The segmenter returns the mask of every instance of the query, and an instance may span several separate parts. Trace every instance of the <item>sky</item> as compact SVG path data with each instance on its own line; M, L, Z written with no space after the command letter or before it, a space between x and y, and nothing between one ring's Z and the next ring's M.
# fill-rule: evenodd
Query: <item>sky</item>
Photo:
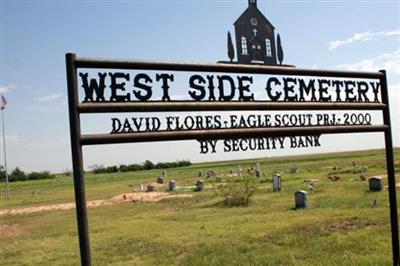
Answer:
M48 170L58 172L71 168L71 156L66 92L65 53L72 52L84 57L121 58L158 61L213 62L227 60L226 41L227 31L234 33L233 23L247 7L247 0L227 1L203 1L199 0L171 1L38 1L0 0L0 92L9 100L5 112L7 159L9 170L18 167L26 171ZM391 104L394 144L400 146L399 128L400 112L400 1L286 1L258 1L258 7L275 27L277 33L281 35L286 63L301 68L369 71L387 70ZM84 164L86 169L93 164L105 165L139 163L149 159L154 162L188 159L194 162L263 157L309 153L384 148L383 134L350 134L352 135L321 136L322 147L296 150L260 151L200 155L197 141L131 144L84 147ZM97 130L109 122L109 118L86 117L81 121L84 131Z

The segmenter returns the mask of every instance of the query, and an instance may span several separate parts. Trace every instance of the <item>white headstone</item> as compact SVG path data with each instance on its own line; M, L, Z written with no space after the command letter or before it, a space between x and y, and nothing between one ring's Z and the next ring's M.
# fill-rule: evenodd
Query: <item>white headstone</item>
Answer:
M309 182L308 180L308 190L311 191L314 189L314 181L310 180Z
M242 176L242 170L240 165L238 165L237 172L237 176L240 177Z

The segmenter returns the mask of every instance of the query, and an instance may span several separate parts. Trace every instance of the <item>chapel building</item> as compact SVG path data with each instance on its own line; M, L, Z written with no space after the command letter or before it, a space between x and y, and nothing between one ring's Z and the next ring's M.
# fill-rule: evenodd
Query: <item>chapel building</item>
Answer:
M235 30L237 59L239 63L246 64L256 63L263 64L276 65L277 63L276 47L274 27L270 21L265 17L257 7L257 0L248 0L248 7L236 21L234 24Z

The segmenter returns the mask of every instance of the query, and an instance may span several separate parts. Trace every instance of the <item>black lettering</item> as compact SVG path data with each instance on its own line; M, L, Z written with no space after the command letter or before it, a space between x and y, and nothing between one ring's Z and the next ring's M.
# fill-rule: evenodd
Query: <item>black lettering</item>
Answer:
M358 101L361 102L369 102L369 100L367 96L367 93L369 88L367 83L362 81L358 81L360 82L357 82L358 92Z
M355 102L356 100L356 96L352 95L354 94L355 82L353 81L345 81L345 87L346 101L349 102Z
M235 89L234 81L230 76L224 75L222 76L217 76L218 80L218 88L220 93L219 100L222 101L229 101L233 99L235 95ZM230 88L230 94L225 94L224 82L226 82L229 84Z
M379 95L380 83L376 82L370 82L370 84L372 87L372 88L374 95L374 102L380 102L379 99Z
M332 80L332 87L333 85L336 89L335 88L336 96L336 100L337 102L341 102L342 101L341 98L341 86L343 86L343 81L338 80L334 80L333 82Z
M111 84L110 86L111 90L111 94L110 101L115 101L119 102L124 101L130 101L130 95L129 93L125 95L118 95L118 90L125 91L125 82L118 83L118 79L124 79L129 82L130 76L131 75L119 72L118 72L116 73L109 73L109 74L111 78Z
M136 98L140 101L146 101L150 99L152 95L152 87L144 83L152 83L152 79L146 74L143 73L136 75L134 81L134 86L138 88L143 90L145 92L142 96L142 93L139 91L133 90L133 92ZM141 80L145 81L142 84Z
M213 76L211 75L207 75L208 84L209 94L209 101L214 101L216 100L214 92L215 87L214 84Z
M287 101L296 101L298 100L297 95L290 95L290 93L294 93L294 85L298 84L297 83L297 80L294 78L283 78L284 86L283 88L284 92L284 100Z
M307 86L306 84L304 80L305 79L299 79L299 85L300 97L300 101L305 101L305 95L309 95L311 92L311 101L316 101L315 90L315 81L314 79L310 79Z
M133 132L132 128L131 127L128 119L125 119L123 126L122 132L124 133L128 133Z
M79 73L80 78L81 76L82 82L82 86L84 89L85 95L84 102L93 101L94 101L93 94L95 91L96 93L96 101L105 101L104 97L105 81L106 73L98 73L99 78L99 82L98 83L96 79L90 79L90 82L88 82L88 73Z
M205 82L206 82L202 76L198 75L194 75L192 76L191 76L189 81L190 87L189 94L192 98L193 99L197 101L200 101L205 97L206 93L204 86L198 84L205 84ZM200 94L196 94L196 90L198 93Z
M320 135L316 136L312 136L314 137L314 146L317 147L317 146L320 147L321 145L319 139L320 139Z
M322 102L330 102L331 100L331 96L327 96L328 92L328 89L330 85L330 81L329 80L321 79L319 81L318 79L319 87L319 97Z
M224 142L224 152L231 152L232 150L230 143L231 143L231 139L225 139Z
M120 120L117 118L112 118L112 129L111 134L116 133L118 133L120 130L122 125Z
M250 92L249 88L252 83L253 85L253 78L248 76L241 76L243 77L238 77L238 83L239 97L239 101L253 101L254 99L254 95L252 92L251 95L244 95L245 92ZM249 84L244 84L244 82L249 82Z
M157 74L156 77L156 81L158 81L162 80L162 86L163 92L162 101L170 101L169 91L168 93L168 91L170 87L169 85L169 81L174 81L174 75L170 74Z
M200 145L200 154L204 154L208 153L209 150L208 147L207 141L198 140L198 141Z
M273 77L268 79L266 89L268 97L273 101L278 101L280 97L282 94L281 92L277 92L274 96L272 93L271 83L274 83L276 85L281 85L280 81L276 78Z

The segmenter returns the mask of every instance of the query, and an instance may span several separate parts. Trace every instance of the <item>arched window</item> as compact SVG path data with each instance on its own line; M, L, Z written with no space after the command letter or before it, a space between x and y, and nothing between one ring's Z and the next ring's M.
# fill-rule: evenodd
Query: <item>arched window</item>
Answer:
M271 57L272 57L272 52L271 43L270 39L266 39L265 41L266 47L266 56Z
M247 41L245 37L241 37L241 41L242 53L243 55L247 55L248 53L247 45Z

